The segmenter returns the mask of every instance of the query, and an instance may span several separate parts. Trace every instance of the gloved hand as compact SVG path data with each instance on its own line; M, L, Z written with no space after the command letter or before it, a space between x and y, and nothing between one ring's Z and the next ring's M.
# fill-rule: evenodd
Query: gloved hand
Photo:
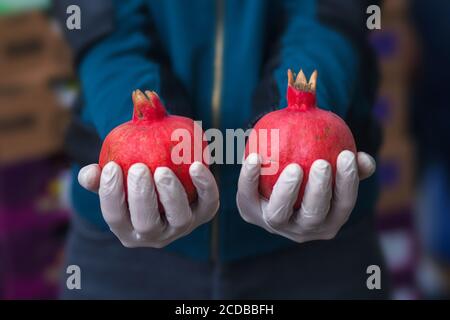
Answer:
M293 207L297 197L303 176L302 168L297 164L290 164L284 169L276 183L270 198L268 202L259 195L258 187L261 165L259 156L253 153L249 155L242 165L238 186L237 199L237 206L242 217L245 221L259 226L272 233L280 235L300 243L313 240L334 238L337 233L349 217L356 203L359 181L372 175L375 170L375 160L369 155L359 151L356 157L351 151L343 151L338 155L334 190L332 190L332 172L330 164L324 160L316 160L311 167L300 210L294 211Z
M198 200L189 206L187 195L181 183L174 173L168 167L161 167L156 169L152 178L151 172L146 165L139 163L132 165L129 170L127 179L128 207L126 202L121 168L115 162L110 162L101 170L97 164L92 164L84 167L79 171L78 180L80 185L89 190L99 194L101 209L104 218L111 230L126 247L147 247L160 248L165 246L177 239L188 234L198 226L211 220L219 209L219 193L214 177L207 167L199 162L194 162L190 167L189 172L198 194ZM164 214L159 214L156 189L160 201L165 210Z

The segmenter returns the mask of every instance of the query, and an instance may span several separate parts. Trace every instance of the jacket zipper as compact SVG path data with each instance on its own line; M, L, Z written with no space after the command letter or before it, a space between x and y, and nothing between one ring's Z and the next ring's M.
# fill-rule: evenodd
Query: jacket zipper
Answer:
M213 73L213 86L211 102L212 110L212 123L214 128L220 128L221 95L222 95L223 65L224 37L224 0L216 0L216 14L215 37L215 45ZM217 261L219 257L219 217L217 214L212 221L211 236L211 258L213 261ZM215 174L217 183L220 184L220 174L216 166Z

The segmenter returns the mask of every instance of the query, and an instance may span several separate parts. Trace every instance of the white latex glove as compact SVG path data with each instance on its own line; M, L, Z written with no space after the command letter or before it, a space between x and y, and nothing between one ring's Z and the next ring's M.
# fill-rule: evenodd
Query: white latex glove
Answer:
M199 162L194 162L190 167L189 172L198 194L198 200L189 206L187 195L181 183L174 173L168 167L160 167L155 170L153 178L149 169L146 165L139 163L132 165L128 172L127 186L128 200L128 208L125 198L122 170L116 163L110 162L101 170L97 164L92 164L82 168L79 173L78 180L81 186L93 192L98 192L103 216L110 229L126 247L147 247L160 248L165 246L177 239L188 234L197 227L213 218L219 207L219 193L214 177L207 167ZM159 199L164 209L164 214L159 214L156 189L158 191Z
M356 203L359 181L372 175L375 170L375 161L369 154L358 152L356 161L354 153L348 151L344 151L338 156L334 190L332 190L332 172L330 164L324 160L317 160L312 164L300 209L296 211L293 209L303 177L303 172L299 164L290 164L284 169L275 185L269 201L262 198L259 193L258 186L261 166L259 156L251 153L244 162L242 166L238 185L237 204L240 214L245 221L259 226L272 233L280 235L299 243L313 240L334 238L337 233L349 217Z

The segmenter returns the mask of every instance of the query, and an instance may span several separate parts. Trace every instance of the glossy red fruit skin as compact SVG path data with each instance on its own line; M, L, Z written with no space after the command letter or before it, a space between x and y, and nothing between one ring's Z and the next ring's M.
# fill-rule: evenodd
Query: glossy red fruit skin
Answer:
M192 158L190 163L175 164L172 160L171 155L172 148L180 142L178 141L171 141L171 135L174 130L179 129L185 129L191 134L191 150L194 150L194 121L188 118L179 116L168 115L165 110L158 96L154 93L146 92L150 97L147 99L141 92L133 93L134 110L133 119L116 127L108 134L103 143L99 159L99 164L102 169L108 162L113 161L121 167L123 172L125 191L127 186L126 182L129 168L136 163L142 163L148 166L153 175L157 167L168 167L173 171L180 181L186 191L189 203L195 202L197 198L197 193L189 174L189 168L194 159L194 151L191 152ZM207 142L202 142L202 151L207 146ZM160 211L163 211L160 203L159 205Z
M261 118L254 127L255 134L262 129L267 129L268 136L266 140L258 140L258 152L262 158L263 168L269 159L265 159L263 155L268 155L271 161L276 161L272 154L279 152L279 168L275 175L261 175L259 181L259 192L264 198L269 199L275 184L284 168L291 163L298 163L303 169L303 179L294 208L299 209L301 204L311 165L315 160L322 159L328 161L331 165L334 179L336 171L336 160L341 151L348 150L356 153L356 146L352 133L344 121L338 116L332 112L320 109L316 105L316 99L315 92L308 92L300 90L292 85L288 85L287 93L288 107L270 113ZM279 146L271 145L270 129L279 129ZM246 149L246 155L250 154L248 143Z

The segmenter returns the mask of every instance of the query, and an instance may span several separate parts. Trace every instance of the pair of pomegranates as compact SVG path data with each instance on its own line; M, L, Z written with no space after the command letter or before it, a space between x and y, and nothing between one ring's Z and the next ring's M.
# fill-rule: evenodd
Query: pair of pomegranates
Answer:
M311 166L316 159L324 159L332 165L333 175L336 170L336 161L340 151L349 150L356 153L355 141L350 130L344 121L334 113L320 109L316 105L316 95L317 71L313 72L308 82L302 70L295 78L292 72L288 69L287 107L267 114L258 121L254 127L256 133L263 130L270 135L271 129L278 129L279 138L276 144L272 143L271 138L263 139L257 142L257 150L263 158L262 163L278 161L278 171L274 174L260 176L259 187L260 194L268 200L273 188L282 170L290 163L297 163L303 168L304 177L294 208L299 209ZM132 120L121 125L112 130L105 139L101 150L99 164L102 169L109 161L113 161L120 165L126 179L128 170L132 164L139 162L147 165L153 173L160 166L169 167L176 174L186 191L190 204L196 200L197 194L189 174L189 163L175 164L171 158L172 149L179 142L170 140L173 130L182 128L186 130L194 137L194 121L188 118L179 116L168 115L160 99L156 93L151 91L142 92L138 90L132 93L134 108ZM246 149L246 156L250 152L248 143ZM206 142L202 144L203 149L207 148ZM258 151L264 150L264 156ZM276 159L269 156L276 154Z

